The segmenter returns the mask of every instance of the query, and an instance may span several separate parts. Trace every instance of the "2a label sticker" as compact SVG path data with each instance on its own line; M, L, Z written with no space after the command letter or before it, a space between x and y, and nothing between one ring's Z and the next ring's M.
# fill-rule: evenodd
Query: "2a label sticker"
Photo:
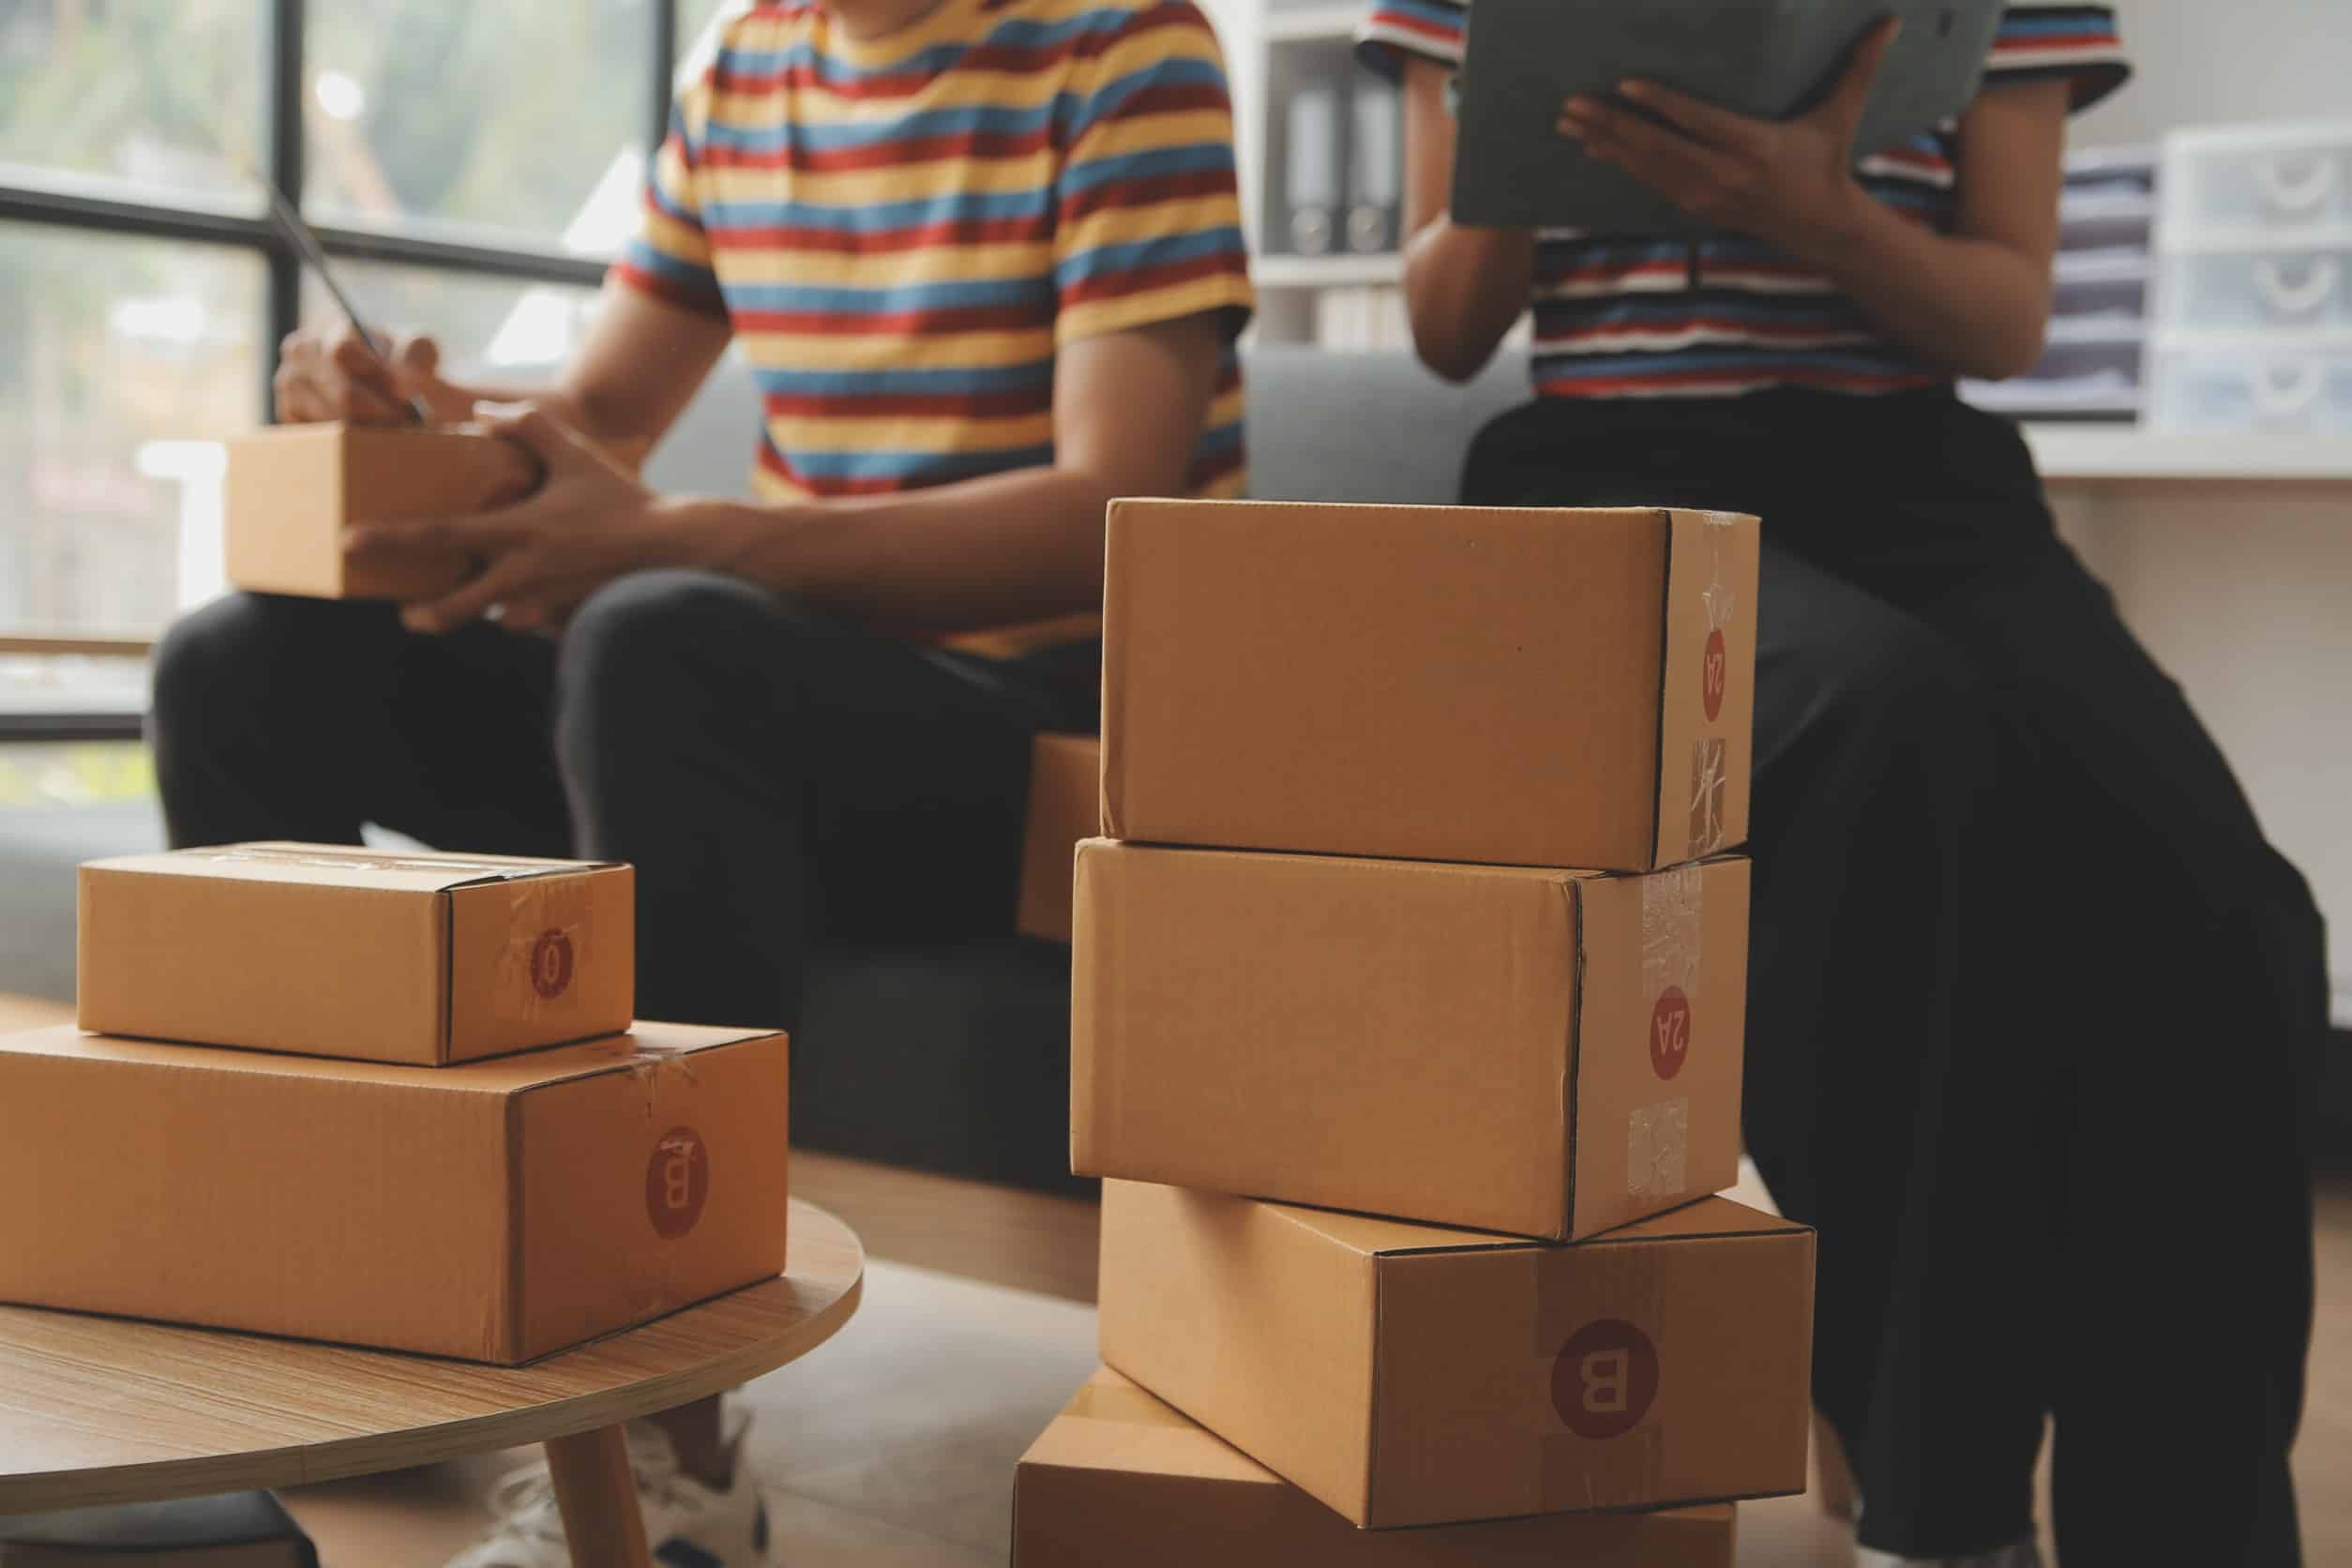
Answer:
M1661 1080L1671 1080L1681 1071L1688 1055L1691 1033L1691 1005L1681 987L1669 986L1663 990L1653 1009L1650 1036L1650 1056L1653 1070Z
M687 1125L671 1128L656 1142L646 1168L645 1195L648 1215L656 1232L665 1239L678 1239L693 1229L702 1212L709 1193L710 1168L706 1146L697 1131Z
M1717 629L1710 632L1705 645L1702 665L1702 699L1705 716L1711 723L1718 718L1725 697L1727 684L1727 650L1724 633Z
M1641 1423L1653 1404L1659 1386L1660 1362L1653 1342L1640 1328L1623 1319L1605 1319L1585 1325L1568 1339L1553 1364L1551 1395L1555 1410L1570 1429L1588 1440L1604 1440L1621 1436Z
M533 948L529 971L532 987L542 999L552 1000L560 997L567 990L575 971L575 952L570 937L561 929L550 928L537 937Z

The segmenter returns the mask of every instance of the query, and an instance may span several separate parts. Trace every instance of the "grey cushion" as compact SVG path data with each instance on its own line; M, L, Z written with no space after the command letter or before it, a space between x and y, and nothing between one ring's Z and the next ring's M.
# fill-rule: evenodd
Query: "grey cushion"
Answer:
M1523 354L1502 354L1468 385L1447 384L1405 354L1337 354L1298 346L1262 346L1245 355L1246 427L1251 494L1260 499L1449 505L1456 499L1461 463L1476 430L1497 415L1529 400L1528 365Z

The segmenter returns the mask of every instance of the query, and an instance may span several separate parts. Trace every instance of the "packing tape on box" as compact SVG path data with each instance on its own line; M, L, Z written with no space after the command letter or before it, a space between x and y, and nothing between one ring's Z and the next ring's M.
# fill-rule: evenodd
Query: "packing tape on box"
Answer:
M486 880L526 879L547 875L547 866L504 864L435 855L429 858L381 853L358 849L346 850L322 846L282 847L261 845L221 847L201 852L202 858L215 861L308 866L324 868L384 871L416 871L468 875Z
M1533 1473L1528 1492L1541 1513L1608 1506L1631 1486L1653 1483L1663 1472L1665 1426L1656 1408L1672 1346L1659 1343L1657 1333L1665 1319L1658 1271L1645 1263L1645 1247L1599 1240L1569 1247L1547 1246L1530 1249L1535 1338L1530 1405L1534 1412Z
M498 959L494 991L495 1006L500 1017L533 1023L557 1009L570 994L577 975L596 958L592 880L585 876L559 877L541 876L517 880L509 884L508 937Z
M1629 1116L1627 1191L1636 1198L1671 1198L1688 1190L1689 1098L1677 1097L1635 1108Z
M1704 867L1680 866L1641 879L1641 926L1643 994L1651 1003L1648 1048L1660 1080L1669 1080L1680 1071L1695 1033L1695 1009L1703 998ZM1637 1199L1681 1195L1687 1187L1690 1100L1683 1095L1636 1107L1629 1114L1627 1152L1627 1192Z
M1726 837L1725 811L1727 780L1726 745L1722 736L1699 738L1693 743L1687 858L1697 859L1716 853L1724 848Z
M1654 1002L1669 988L1679 989L1685 998L1696 997L1701 988L1703 955L1704 867L1682 865L1641 877L1641 941L1644 994Z

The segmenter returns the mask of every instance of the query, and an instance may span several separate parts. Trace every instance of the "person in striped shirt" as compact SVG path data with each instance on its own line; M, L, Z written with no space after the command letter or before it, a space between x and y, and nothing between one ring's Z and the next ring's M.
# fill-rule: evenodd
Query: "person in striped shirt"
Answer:
M409 339L384 363L350 334L289 339L276 384L282 419L399 422L413 396L445 422L480 417L538 456L545 481L519 505L353 537L354 554L457 547L480 569L447 595L395 608L234 594L185 618L158 652L152 734L171 838L181 846L267 837L351 842L371 822L451 849L621 858L637 865L640 1014L733 1025L792 1026L810 944L1010 933L1032 737L1095 728L1105 503L1122 494L1236 495L1245 480L1235 339L1253 306L1238 209L1229 101L1217 41L1192 0L765 0L728 18L681 90L649 182L640 234L614 264L591 337L553 387L524 392L444 379L434 344ZM764 1527L711 1400L672 1416L643 1475L663 1560L723 1565L764 1557ZM654 494L635 471L731 343L747 362L761 400L750 502ZM528 1568L566 1560L543 1484L465 1564Z
M2034 1563L2032 1474L2046 1415L2055 1415L2056 1539L2067 1563L2294 1563L2300 1557L2287 1455L2299 1415L2312 1306L2309 1173L2297 1105L2327 1028L2322 928L2302 878L2269 847L2218 748L2057 534L2019 432L1955 399L1955 377L2007 377L2036 362L2049 309L2065 118L2119 85L2127 71L2107 7L2015 3L2004 10L1980 92L1956 121L1893 151L1856 158L1853 140L1891 25L1868 32L1813 109L1779 124L1741 118L1647 83L1562 102L1554 131L1667 196L1719 236L1692 243L1628 234L1474 229L1448 215L1456 139L1448 99L1477 0L1371 0L1359 55L1402 83L1407 139L1406 292L1417 352L1440 375L1469 378L1531 309L1533 400L1484 430L1465 461L1463 499L1499 505L1681 504L1753 512L1763 518L1752 842L1756 869L1745 1136L1776 1199L1820 1231L1814 1392L1855 1469L1864 1562Z

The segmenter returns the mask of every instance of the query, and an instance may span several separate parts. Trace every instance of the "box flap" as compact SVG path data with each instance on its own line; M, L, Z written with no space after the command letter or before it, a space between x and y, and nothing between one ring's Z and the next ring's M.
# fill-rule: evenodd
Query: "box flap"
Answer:
M91 1034L68 1025L0 1036L0 1053L55 1056L152 1064L200 1072L234 1073L410 1087L462 1095L508 1095L598 1074L649 1068L663 1061L779 1032L641 1022L628 1033L466 1064L460 1069L318 1057L235 1048L194 1046Z
M1285 1486L1280 1477L1214 1436L1113 1369L1102 1366L1078 1389L1063 1410L1023 1455L1020 1464L1200 1478L1252 1485Z
M489 882L572 874L619 864L414 852L386 852L278 841L260 841L190 850L110 857L85 863L85 868L121 874L149 874L416 892L439 892Z

